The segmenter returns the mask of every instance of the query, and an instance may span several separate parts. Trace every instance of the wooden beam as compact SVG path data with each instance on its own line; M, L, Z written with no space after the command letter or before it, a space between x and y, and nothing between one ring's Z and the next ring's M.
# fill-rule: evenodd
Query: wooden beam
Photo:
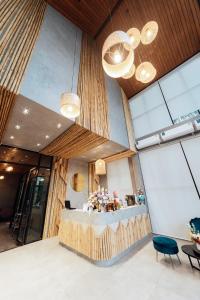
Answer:
M124 158L132 157L132 156L136 154L134 151L130 150L126 150L126 151L121 152L105 158L103 158L105 161L107 163L117 160Z

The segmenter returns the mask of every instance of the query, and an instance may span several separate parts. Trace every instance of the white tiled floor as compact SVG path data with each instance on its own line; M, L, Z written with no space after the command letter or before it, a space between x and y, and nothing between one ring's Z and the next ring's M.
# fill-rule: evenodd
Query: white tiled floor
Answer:
M164 258L161 254L157 263L151 242L141 250L134 255L131 255L119 263L111 267L105 268L98 267L60 246L56 237L54 238L11 250L0 254L0 300L63 300L96 300L100 299L105 300L116 300L120 299L127 300L200 300L200 272L191 270L186 256L182 252L180 255L182 262L181 266L174 257L175 268L173 269L168 258ZM179 242L180 246L184 242Z

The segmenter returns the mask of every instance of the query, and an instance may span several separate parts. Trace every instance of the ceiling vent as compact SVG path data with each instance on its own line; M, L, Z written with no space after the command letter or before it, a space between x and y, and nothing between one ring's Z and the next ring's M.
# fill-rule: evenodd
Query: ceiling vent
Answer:
M147 147L158 144L160 144L161 140L159 134L155 134L157 135L154 135L150 137L137 141L136 144L137 149L141 149Z
M194 128L192 123L190 122L189 122L171 129L161 132L161 139L164 141L170 140L175 138L183 136L194 132Z

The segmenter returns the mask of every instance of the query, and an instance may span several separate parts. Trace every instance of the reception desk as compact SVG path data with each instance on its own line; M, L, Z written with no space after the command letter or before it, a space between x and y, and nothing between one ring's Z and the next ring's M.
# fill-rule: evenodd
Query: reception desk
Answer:
M81 210L70 210L64 209L62 212L61 221L59 229L59 240L61 244L92 261L93 262L100 265L110 265L112 264L126 254L141 240L145 239L151 231L151 227L147 210L145 205L135 206L121 209L113 212L102 213L94 212L84 212Z

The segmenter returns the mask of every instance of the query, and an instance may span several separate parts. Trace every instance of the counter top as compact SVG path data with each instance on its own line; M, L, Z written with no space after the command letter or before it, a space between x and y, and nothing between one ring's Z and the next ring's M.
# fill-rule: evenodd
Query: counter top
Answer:
M147 209L145 205L134 205L136 206L132 206L111 212L85 212L82 210L71 210L63 209L61 219L63 220L75 222L80 223L84 223L90 225L101 225L112 224L120 221L132 218L137 215L147 214Z

